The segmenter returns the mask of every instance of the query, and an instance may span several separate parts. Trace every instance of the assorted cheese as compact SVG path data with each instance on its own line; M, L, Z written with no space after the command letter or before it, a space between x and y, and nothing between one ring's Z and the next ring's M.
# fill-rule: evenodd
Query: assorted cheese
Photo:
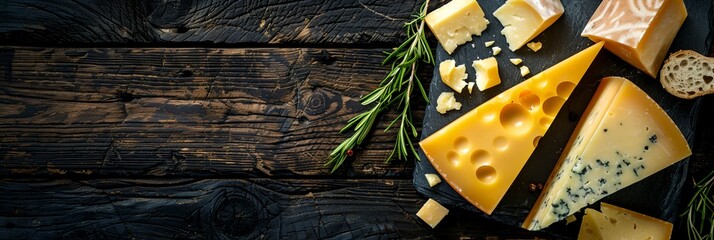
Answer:
M444 114L448 111L453 110L460 110L462 104L456 101L455 97L453 92L442 92L437 99L437 106L435 107L437 112Z
M482 32L486 29L489 22L485 17L484 12L475 0L452 0L452 1L433 11L425 16L424 20L447 53L451 55L458 45L468 42L472 40L472 35L480 36Z
M493 57L491 57L486 59L473 61L472 65L476 72L476 82L477 88L481 91L485 90L501 83L498 71L498 65L497 60Z
M428 199L426 203L422 207L416 214L420 218L430 226L430 227L435 228L438 223L449 213L449 210L444 207L437 202L432 199Z
M500 22L504 27L501 33L505 36L511 51L515 51L534 38L559 18L564 13L564 9L560 0L508 0L505 4L498 8L493 14Z
M578 239L595 240L624 239L638 239L661 240L666 240L670 239L673 227L671 223L633 211L605 203L601 203L601 212L589 208L585 210L585 214L579 232Z
M675 36L687 16L687 12L683 0L603 0L584 28L582 35L596 42L605 41L605 48L633 66L656 78L660 67Z
M516 177L535 148L538 141L545 133L560 109L599 51L603 44L599 43L580 52L546 70L492 98L421 141L420 145L426 156L445 181L449 184L468 201L487 214L491 214Z
M439 66L439 71L441 79L444 83L455 91L461 93L463 89L468 84L464 80L468 77L465 66L462 64L458 66L455 66L455 61L452 59L442 61Z
M664 110L659 107L648 95L627 79L616 77L608 77L603 80L579 122L541 194L522 226L530 230L538 230L546 227L615 192L641 180L691 155L691 151L683 135Z

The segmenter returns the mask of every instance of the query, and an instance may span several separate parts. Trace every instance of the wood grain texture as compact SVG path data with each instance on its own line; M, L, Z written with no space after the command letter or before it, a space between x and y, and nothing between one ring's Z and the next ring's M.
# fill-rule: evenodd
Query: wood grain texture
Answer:
M231 49L73 49L3 48L0 52L0 133L0 174L17 176L24 174L36 176L55 174L121 176L141 175L158 176L269 176L326 175L329 169L323 166L330 151L349 135L337 133L349 118L367 109L358 102L360 97L375 88L389 69L380 64L383 49L305 49L301 48ZM413 162L383 163L393 147L394 133L376 130L370 140L340 172L348 176L410 176ZM378 126L383 129L395 115L391 112L384 115ZM415 118L421 119L424 107L423 103L415 107Z
M465 237L481 238L498 236L506 238L512 237L531 238L542 235L513 227L506 227L476 218L471 214L452 211L434 232L414 214L426 200L413 189L411 180L296 180L286 179L278 180L259 178L240 180L214 180L171 179L153 180L108 179L79 181L65 180L0 180L0 236L11 239L95 239L118 238L159 239L421 239Z
M380 44L398 44L404 36L402 26L406 19L419 8L421 1L335 0L311 0L307 1L285 0L261 1L223 0L178 0L164 1L122 0L107 2L99 1L49 0L9 0L0 2L0 42L15 45L35 45L46 46L111 43L128 44L161 43L210 43L233 44L237 43L262 44L309 44L322 45L359 44L363 45Z

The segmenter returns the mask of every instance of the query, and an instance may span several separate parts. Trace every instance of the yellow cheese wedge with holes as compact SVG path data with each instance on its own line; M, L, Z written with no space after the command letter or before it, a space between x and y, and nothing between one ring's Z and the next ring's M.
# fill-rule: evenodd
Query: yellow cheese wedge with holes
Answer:
M578 236L578 239L585 240L633 239L667 240L671 237L673 226L671 223L630 210L605 203L601 203L601 212L588 208L585 212Z
M598 43L580 52L544 71L490 99L420 142L421 149L444 180L468 201L487 214L492 213L534 150L539 140L546 132L555 117L602 47L603 43Z

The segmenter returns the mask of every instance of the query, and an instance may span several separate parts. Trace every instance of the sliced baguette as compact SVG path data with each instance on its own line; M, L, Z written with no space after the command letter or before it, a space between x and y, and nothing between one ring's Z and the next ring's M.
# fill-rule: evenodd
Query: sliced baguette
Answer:
M671 94L680 98L689 99L708 94L714 93L714 58L704 56L694 51L688 50L681 50L671 54L665 62L660 72L660 81L663 87Z

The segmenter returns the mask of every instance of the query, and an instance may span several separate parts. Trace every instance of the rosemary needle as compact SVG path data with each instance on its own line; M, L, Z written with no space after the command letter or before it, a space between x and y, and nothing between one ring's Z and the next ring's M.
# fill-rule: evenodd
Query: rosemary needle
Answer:
M711 171L704 179L698 183L695 183L694 190L695 192L682 216L686 218L687 231L688 239L706 240L705 239L711 240L714 239L714 194L711 190L714 183L714 171Z
M382 63L384 65L391 64L391 69L378 88L361 98L361 104L366 105L374 104L372 108L350 119L340 132L353 131L353 135L346 139L331 152L329 161L325 165L333 165L331 172L337 170L347 158L352 155L354 148L360 145L374 126L377 116L391 106L396 106L399 115L383 130L388 130L394 126L398 127L394 148L386 161L387 162L394 158L405 160L410 154L420 159L411 140L419 135L413 123L411 111L411 94L417 87L423 97L428 103L428 98L425 90L417 76L418 65L422 62L431 64L435 61L425 35L424 20L427 11L429 0L425 0L418 13L412 16L412 20L405 23L407 38L403 43L391 52L384 52L388 55Z

